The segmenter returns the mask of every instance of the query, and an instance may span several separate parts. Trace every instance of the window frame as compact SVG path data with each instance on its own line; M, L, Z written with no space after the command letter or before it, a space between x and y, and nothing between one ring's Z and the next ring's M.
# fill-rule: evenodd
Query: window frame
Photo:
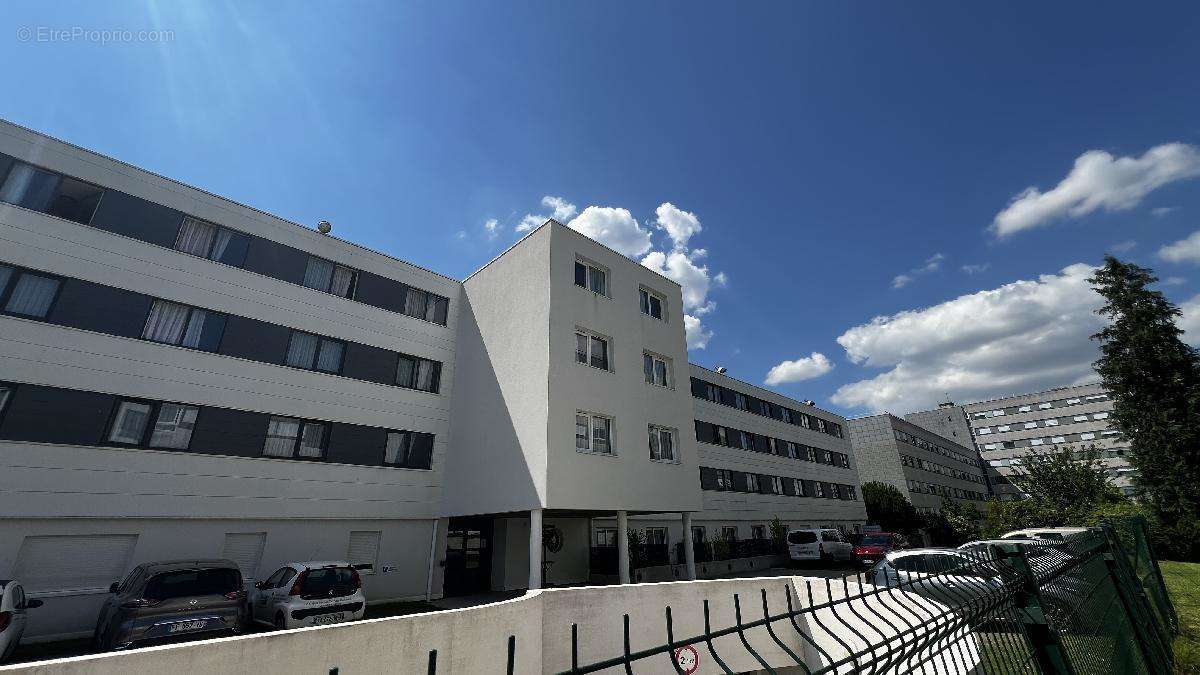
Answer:
M307 286L302 279L300 286L336 297L340 297L354 301L357 290L360 270L345 264L309 252L305 270L305 277L307 277L309 267L314 259L328 263L332 266L327 287L321 288ZM339 267L350 271L351 277L347 295L339 295L332 292L333 281Z
M577 410L575 414L576 440L575 448L577 452L592 455L617 457L618 453L614 442L614 432L615 420L612 415L581 410ZM608 451L595 451L595 423L597 419L607 420L607 437ZM588 421L588 446L584 448L578 446L578 417L586 417Z
M575 364L589 367L604 372L615 372L615 368L613 356L613 340L609 337L577 326L574 331L575 345L573 351L575 355L573 359ZM599 340L605 344L605 367L593 364L593 352L594 340ZM587 346L586 361L579 361L578 337L586 337Z
M648 439L655 436L659 441L658 449L659 455L658 459L654 457L654 445L649 445L650 461L669 464L676 464L680 463L679 450L679 430L672 427L668 427L652 423L648 423ZM671 439L671 451L672 456L668 459L663 457L661 437L665 432Z
M229 314L163 298L151 296L150 308L146 312L141 333L139 339L156 344L171 346L209 353L220 353L220 347L225 335L225 330L228 326ZM187 308L187 315L183 323L183 329L180 334L178 342L165 342L146 337L146 332L150 318L153 314L155 304L160 302ZM220 338L211 350L200 347L184 345L183 341L195 311L202 311L207 315L202 331L207 325L207 316L219 316L223 318L223 323Z
M439 361L405 353L397 352L396 360L393 369L392 385L406 389L439 395L443 363ZM434 371L433 376L433 389L423 389L416 386L419 369L421 361L431 363ZM410 359L414 361L412 387L401 384L398 378L399 374L399 365L403 359Z
M240 269L244 269L246 255L243 253L241 263L237 265L212 257L215 246L223 230L230 232L231 237L245 237L248 250L252 235L203 218L184 213L177 230L175 242L171 249L182 254L215 262ZM180 239L189 220L195 221L214 228L213 238L209 241L203 256L192 253L179 248Z
M110 189L106 187L33 163L12 155L8 155L14 161L0 176L0 189L4 185L14 169L19 165L24 164L37 171L53 175L57 177L52 196L58 196L64 180L72 181L94 188L99 191L99 195L89 217L86 222L59 215L46 210L36 209L5 201L0 201L0 203L68 221L89 227L104 197Z
M66 278L59 275L3 262L0 262L0 266L7 267L14 270L3 287L0 287L0 315L45 322L49 322L65 285ZM11 311L6 308L8 304L20 278L26 274L56 281L57 286L44 315L39 316Z
M183 452L190 451L204 406L195 404L170 401L161 401L137 397L117 396L105 424L101 445L166 451ZM196 418L186 446L182 447L172 447L152 444L153 434L163 405L173 405L197 410ZM123 403L146 405L151 409L147 415L147 422L137 443L112 440L111 437ZM0 410L0 419L4 411Z
M332 432L332 423L287 415L268 414L266 419L267 431L258 458L297 461L308 461L317 462L328 461L328 454ZM276 419L294 420L300 423L300 427L292 445L291 455L285 456L266 454L267 442L272 438L269 433L271 422ZM300 446L303 441L306 428L311 424L325 426L325 431L320 448L322 453L318 457L303 456L299 454Z
M339 375L343 373L347 353L348 341L293 328L289 337L288 345L285 351L282 365L291 368L324 374ZM310 335L317 339L310 366L301 366L288 363L288 356L291 351L292 345L298 334ZM323 346L327 342L334 342L340 344L341 351L336 372L317 368Z
M668 357L647 350L643 350L643 379L646 384L671 390L675 389L673 361ZM664 381L661 385L657 381L657 366L660 362L663 366L663 373ZM651 366L650 380L646 380L646 371L645 367L648 358Z
M575 263L573 279L573 285L589 291L598 296L602 297L611 298L611 270L605 266L599 264L581 256L577 255L574 262ZM597 291L594 287L594 280L593 271L600 272L604 278L604 289ZM585 284L582 285L578 283L578 269L581 265L585 270Z
M639 310L643 315L667 323L667 300L664 295L645 286L639 286ZM651 299L658 300L660 316L655 317L651 310L652 308Z
M418 435L423 434L433 437L434 435L427 432L421 432L403 429L384 429L384 442L380 466L390 468L411 470L432 471L432 451L430 457L430 467L410 465L406 463L394 462L387 461L388 442L392 434L406 434L408 439L404 452L404 456L406 460L410 460ZM433 441L431 438L431 445Z

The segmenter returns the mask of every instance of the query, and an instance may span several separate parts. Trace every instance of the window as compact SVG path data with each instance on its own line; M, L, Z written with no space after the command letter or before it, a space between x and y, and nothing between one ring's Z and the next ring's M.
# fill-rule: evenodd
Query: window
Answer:
M771 478L771 490L773 494L780 495L784 494L783 483L783 478L776 476Z
M1007 432L1011 430L1010 426L1008 425L1001 425L996 428L997 432Z
M666 546L668 542L667 537L667 529L664 527L647 527L645 530L645 540L647 545L660 546Z
M652 425L648 425L650 460L671 462L676 461L675 448L675 433L673 429Z
M1088 432L1090 433L1080 433L1080 440L1092 440L1096 438L1096 434Z
M200 309L177 303L161 300L154 300L143 330L142 338L152 341L215 352L219 347L227 319L224 314Z
M39 319L46 318L61 285L60 280L47 275L0 265L0 300L3 313Z
M1079 404L1082 400L1078 398L1071 398L1073 399L1068 399L1066 402L1067 405L1072 405Z
M441 363L423 358L401 354L399 355L395 381L398 386L434 393L438 393L440 386L440 377Z
M1053 418L1048 418L1050 419L1043 420L1045 426L1049 427L1050 426L1057 426L1059 423L1057 419Z
M722 526L721 533L722 540L730 542L737 541L738 537L738 530L737 526Z
M1045 403L1040 403L1038 406L1039 409L1052 409L1053 407L1053 403L1047 402L1043 402Z
M7 406L8 401L11 399L14 387L11 385L0 383L0 416L2 416Z
M323 458L329 435L329 425L325 423L306 421L293 418L273 416L269 421L266 441L263 448L263 456L294 458Z
M745 473L746 483L746 492L759 492L761 487L759 481L759 476L754 473Z
M993 417L1003 416L1007 413L1002 409L997 409L999 410L994 410L989 413Z
M1109 412L1099 412L1092 415L1092 419L1095 420L1105 419L1109 417Z
M599 295L607 295L607 271L600 267L578 260L575 261L575 285L585 288Z
M1043 444L1044 444L1044 439L1038 438L1033 438L1035 439L1031 439L1030 444L1033 446L1039 446Z
M1024 423L1024 429L1029 429L1036 428L1037 426L1036 422L1028 422Z
M814 482L814 491L816 497L821 498L825 497L824 484L820 482Z
M427 469L431 468L431 455L434 436L430 434L410 431L389 431L386 436L383 465L406 468Z
M857 501L856 490L853 486L843 486L843 490L848 500Z
M310 255L302 284L307 287L341 297L348 298L353 298L356 273L353 269L315 256ZM425 307L422 305L420 318L424 318ZM406 315L408 312L408 297L406 297ZM413 295L410 288L409 296Z
M354 569L366 574L374 574L380 545L382 531L350 531L346 559Z
M188 216L184 218L178 234L175 249L181 252L239 267L244 263L249 244L249 236L211 223Z
M765 525L758 524L760 525L751 525L751 538L754 540L766 540L766 530Z
M667 302L662 297L652 292L645 289L639 289L641 312L657 319L663 320L665 315L664 309Z
M1076 422L1081 422L1088 421L1088 419L1087 415L1077 415L1073 417L1073 421Z
M611 430L612 422L610 418L594 414L581 412L576 414L576 444L577 450L603 454L613 454L611 443Z
M1018 412L1030 412L1032 408L1028 405L1023 405L1018 408Z
M648 353L644 353L643 357L644 363L644 376L647 383L665 387L671 387L670 370L670 360Z
M336 374L341 373L345 348L345 342L304 332L293 330L285 361L286 365L294 367Z
M716 486L718 490L723 490L728 491L734 489L731 473L729 470L723 469L718 469L716 472Z
M408 287L405 297L405 304L403 313L409 316L441 325L446 325L448 308L448 298L416 288Z
M109 442L125 445L169 449L188 449L199 411L198 407L178 404L135 400L119 400L107 437Z
M617 530L613 528L599 528L594 532L593 539L593 546L598 547L615 547L617 544Z
M21 162L14 162L0 186L0 201L84 224L89 224L103 192L102 188Z
M582 331L577 330L575 334L576 340L576 362L609 371L609 343L607 339Z
M800 479L792 479L794 484L794 491L797 496L807 496L803 481Z

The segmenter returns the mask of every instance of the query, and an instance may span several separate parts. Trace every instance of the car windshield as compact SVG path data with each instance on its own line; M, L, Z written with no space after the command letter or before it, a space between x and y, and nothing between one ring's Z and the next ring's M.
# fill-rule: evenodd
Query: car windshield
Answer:
M817 539L816 533L809 531L798 531L789 533L788 538L788 544L806 544L815 543Z
M354 573L352 569L348 567L310 569L300 588L301 595L326 595L337 589L355 588Z
M868 535L863 537L861 544L867 546L876 545L887 545L891 543L891 538L886 536L874 535Z
M199 570L183 570L158 574L149 580L143 595L146 599L167 600L175 598L214 595L222 595L239 590L242 584L240 572L236 569L226 568L216 568Z

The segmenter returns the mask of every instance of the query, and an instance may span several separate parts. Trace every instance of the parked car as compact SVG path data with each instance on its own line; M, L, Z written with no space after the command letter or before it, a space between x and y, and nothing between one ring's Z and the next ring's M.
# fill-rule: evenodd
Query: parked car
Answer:
M99 614L93 638L97 650L124 649L196 638L211 638L240 632L246 622L246 593L237 563L225 559L154 561L138 565L120 582L114 582Z
M979 565L975 559L954 549L921 548L890 552L868 572L867 581L875 585L896 588L949 604L959 604L979 597L1000 586L1001 581L993 568Z
M281 628L293 628L360 620L365 612L366 604L359 572L346 561L313 561L286 564L266 579L256 583L251 596L251 616L255 622Z
M853 546L844 538L839 530L835 529L798 529L789 531L787 538L789 558L794 562L807 561L828 561L832 560L849 561L853 560Z
M1047 527L1045 528L1034 528L1012 531L1001 536L1001 539L1007 540L1012 539L1042 539L1060 541L1071 536L1089 531L1089 528L1081 527Z
M910 544L905 536L897 533L875 532L862 535L861 541L853 549L854 559L860 564L868 567L882 560L885 555L891 551L909 548Z
M43 601L39 599L31 599L26 596L22 585L16 580L0 580L0 664L9 658L18 645L24 631L27 619L26 614L27 610L34 609L42 606Z

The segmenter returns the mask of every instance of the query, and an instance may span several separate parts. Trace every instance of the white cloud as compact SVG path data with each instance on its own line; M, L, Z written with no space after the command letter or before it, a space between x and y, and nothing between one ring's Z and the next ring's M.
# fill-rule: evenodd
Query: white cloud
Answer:
M990 268L990 263L983 263L981 264L969 264L961 266L961 270L968 275L972 275L984 272Z
M455 233L455 238L460 241L466 241L468 234L464 231L460 230Z
M1183 277L1177 276L1170 276L1165 279L1162 283L1165 285L1180 285L1185 284L1187 280Z
M608 207L588 206L576 217L567 223L567 226L602 244L626 256L638 256L644 254L652 248L650 233L643 229L627 209L616 207Z
M690 257L687 253L676 251L665 253L658 251L652 251L641 260L642 265L682 285L682 289L685 311L704 307L707 303L707 297L714 280L710 278L708 267L695 264L695 256Z
M1178 210L1178 207L1158 207L1151 210L1151 214L1156 217L1163 217L1173 212Z
M698 219L694 213L683 211L669 202L665 202L656 208L656 226L667 233L677 250L686 249L690 238L703 229Z
M689 315L685 315L684 319L686 339L686 344L688 349L704 349L713 335L713 331L705 329L700 320L696 317Z
M1148 193L1166 184L1200 175L1200 152L1195 147L1181 143L1170 143L1151 148L1140 157L1115 157L1108 152L1097 150L1087 151L1077 158L1071 171L1057 186L1043 193L1036 187L1029 187L1014 197L1006 208L996 215L990 228L999 238L1007 237L1020 231L1046 225L1062 217L1079 218L1102 208L1107 211L1127 210L1137 206Z
M1179 305L1182 315L1176 319L1177 326L1185 332L1181 337L1186 343L1196 347L1200 347L1200 293Z
M551 209L549 213L544 215L534 214L526 214L514 229L518 232L532 231L552 218L564 224L577 213L576 206L561 197L547 195L542 198L541 203L544 208Z
M825 374L832 370L834 366L824 354L814 351L810 356L792 360L786 360L771 368L765 379L765 384L772 386L790 382L797 382L814 378Z
M1103 323L1094 312L1103 302L1086 281L1094 269L1086 264L1074 264L1059 272L962 296L931 307L878 317L844 332L838 339L851 361L869 367L889 369L879 375L841 386L831 399L841 406L901 413L935 406L948 392L956 400L976 400L1084 381L1095 377L1091 364L1098 352L1090 337Z
M1158 252L1158 257L1168 262L1177 263L1191 262L1196 263L1200 262L1200 229L1186 238L1161 247Z
M917 277L932 273L938 270L945 257L942 253L936 253L925 260L924 264L911 270L906 273L895 276L892 281L892 285L893 289L899 289L904 287L915 281Z
M495 239L498 235L500 230L498 220L494 218L490 218L483 225L489 239Z
M1125 253L1130 251L1137 246L1137 242L1133 240L1126 240L1111 245L1109 248L1110 251L1116 253Z

